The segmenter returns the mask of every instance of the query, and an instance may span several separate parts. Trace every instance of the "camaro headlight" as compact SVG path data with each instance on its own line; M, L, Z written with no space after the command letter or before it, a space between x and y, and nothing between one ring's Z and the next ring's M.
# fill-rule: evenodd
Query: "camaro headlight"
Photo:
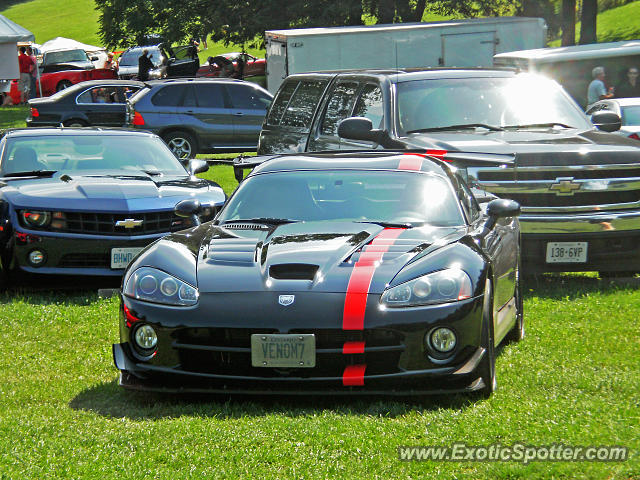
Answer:
M190 306L196 304L198 300L199 294L198 289L169 274L157 269L149 267L141 267L134 271L129 277L124 288L124 294L140 300L171 305L184 306Z
M51 213L46 211L28 210L23 210L21 214L23 221L26 226L37 227L46 227L50 223L51 219Z
M381 297L381 303L388 307L399 307L425 305L457 301L470 298L472 294L472 285L469 276L463 271L459 269L446 269L422 276L388 289L384 291Z

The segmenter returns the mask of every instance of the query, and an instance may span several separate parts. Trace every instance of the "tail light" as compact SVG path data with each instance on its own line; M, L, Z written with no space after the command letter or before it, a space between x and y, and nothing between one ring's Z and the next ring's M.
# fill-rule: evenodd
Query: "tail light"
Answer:
M39 117L39 113L36 107L31 107L30 112L31 110L31 115L34 119L35 118Z
M143 117L139 112L135 111L134 110L134 114L132 124L135 126L141 126L145 125L145 122Z
M637 140L640 140L640 135L637 134L639 133L631 133L633 134L629 135L629 139L630 138Z

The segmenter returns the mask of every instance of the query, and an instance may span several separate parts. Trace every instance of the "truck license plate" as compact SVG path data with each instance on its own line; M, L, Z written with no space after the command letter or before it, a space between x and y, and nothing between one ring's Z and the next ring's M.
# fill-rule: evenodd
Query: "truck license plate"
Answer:
M131 261L143 248L141 247L131 247L127 248L111 248L111 269L122 269L126 268Z
M546 261L548 263L586 263L587 259L587 254L588 242L547 242Z
M311 334L251 334L251 343L252 366L257 367L273 367L302 368L315 367L316 356L315 353L315 335Z

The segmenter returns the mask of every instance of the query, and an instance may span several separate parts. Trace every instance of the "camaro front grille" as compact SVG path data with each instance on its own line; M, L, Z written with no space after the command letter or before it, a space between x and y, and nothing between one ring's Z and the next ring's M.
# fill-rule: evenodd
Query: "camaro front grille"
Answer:
M164 212L126 213L62 212L61 218L54 217L52 225L56 224L58 228L47 227L49 231L95 235L132 236L171 232L182 230L192 226L192 221L187 218L178 217L172 210ZM119 227L115 224L120 222Z

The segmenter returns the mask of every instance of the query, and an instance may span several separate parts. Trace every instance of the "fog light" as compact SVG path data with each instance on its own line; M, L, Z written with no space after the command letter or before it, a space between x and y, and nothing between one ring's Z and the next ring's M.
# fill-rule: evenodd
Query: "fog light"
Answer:
M141 348L145 350L149 350L154 348L157 344L157 336L155 330L151 326L147 325L141 325L136 331L134 336L136 344Z
M437 352L442 353L446 353L451 352L455 348L457 340L455 335L453 331L448 328L444 327L440 327L432 331L429 338L430 344Z
M44 262L46 257L45 256L44 252L43 252L39 250L34 250L29 253L28 258L30 264L35 267L41 266Z

